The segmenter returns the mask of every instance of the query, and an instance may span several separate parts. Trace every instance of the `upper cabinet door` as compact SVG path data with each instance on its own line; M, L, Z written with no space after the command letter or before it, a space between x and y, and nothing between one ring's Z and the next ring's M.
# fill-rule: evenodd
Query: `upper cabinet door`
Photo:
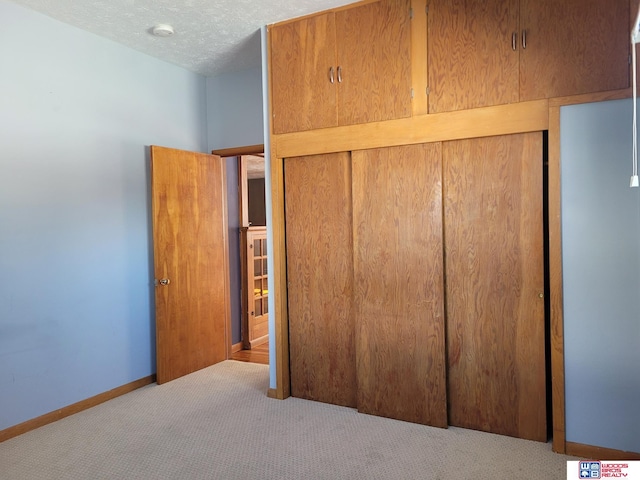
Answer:
M629 0L521 0L520 77L520 101L625 88L629 87L629 18L630 12Z
M514 42L518 36L518 0L432 0L429 4L428 24L429 84L429 112L434 113L516 102L518 101L518 45Z
M338 107L339 126L407 117L411 116L411 47L410 0L383 0L376 2L336 12L337 59Z
M272 96L272 126L275 134L337 126L336 100L335 43L335 14L328 13L277 26L271 27L271 74Z

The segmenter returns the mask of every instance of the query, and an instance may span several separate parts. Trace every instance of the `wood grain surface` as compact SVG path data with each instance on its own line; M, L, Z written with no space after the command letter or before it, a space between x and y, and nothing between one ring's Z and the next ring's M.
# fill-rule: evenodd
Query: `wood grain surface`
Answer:
M322 129L273 136L272 148L275 156L279 158L346 151L424 143L546 130L548 126L548 99L535 101L418 116L409 118Z
M427 13L427 0L411 0L411 5L413 16L411 23L411 66L413 97L412 100L412 112L413 116L420 115L428 114L428 99L427 88L429 83L428 72Z
M548 214L549 246L550 326L550 332L552 391L553 450L558 453L566 453L565 376L564 353L564 333L562 245L561 192L560 119L560 106L550 107L550 122L548 148L548 197L549 210Z
M352 407L356 407L356 378L354 318L352 313L353 291L353 263L351 185L351 166L349 153L285 159L285 185L286 241L289 314L289 340L292 396Z
M521 31L525 31L527 36L527 48L520 51L520 100L528 100L627 88L629 84L629 65L628 60L630 52L629 31L629 0L521 0Z
M412 115L411 98L411 29L409 16L410 0L383 0L376 2L336 12L337 67L341 69L342 82L338 82L338 125L346 125L408 117Z
M443 143L444 181L444 202L449 421L453 425L546 442L545 328L544 299L540 297L544 290L542 133L523 134Z
M290 378L288 310L287 283L285 217L284 163L282 158L277 158L274 154L276 142L275 137L271 135L271 145L275 146L271 151L271 190L272 212L271 220L272 232L271 253L273 257L273 271L271 275L274 287L273 297L274 309L274 338L270 338L271 344L275 349L276 388L269 391L279 399L284 399L290 396L291 383Z
M154 259L155 279L169 279L169 285L155 287L156 309L157 381L163 383L227 359L227 332L229 315L228 264L226 186L223 160L216 156L152 146L151 150Z
M327 13L270 28L271 76L272 95L271 100L272 122L273 134L337 126L336 84L330 82L330 69L335 67L335 13Z
M356 340L358 387L358 410L363 412L408 421L443 427L447 425L446 400L442 230L441 147L438 143L353 152L354 282L355 288L354 303L357 333Z
M519 51L512 48L512 35L518 32L518 2L511 0L470 1L466 0L431 0L429 6L428 24L429 60L429 112L433 113L518 102Z

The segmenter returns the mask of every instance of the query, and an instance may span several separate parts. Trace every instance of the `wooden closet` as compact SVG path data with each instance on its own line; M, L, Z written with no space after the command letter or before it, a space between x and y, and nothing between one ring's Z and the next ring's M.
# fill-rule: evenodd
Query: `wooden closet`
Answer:
M629 0L429 0L428 20L429 112L435 113L545 98L624 88L629 85L629 38L627 27L629 20Z
M275 328L281 343L278 394L287 397L289 385L294 396L352 407L366 413L442 427L453 425L541 441L547 441L548 366L545 310L561 305L561 297L546 300L545 261L543 174L551 98L626 88L629 82L628 45L630 17L628 0L545 1L373 0L269 27L274 203L282 223L275 223L276 280L286 293ZM554 429L560 421L559 450L564 448L564 397L556 403L554 383ZM357 64L358 88L344 93L351 64ZM555 358L561 357L562 344L555 343Z
M291 382L293 396L356 407L360 412L442 427L449 424L538 440L546 440L546 403L544 337L544 255L542 239L542 133L394 147L285 159L285 170Z
M278 78L273 84L271 109L274 134L407 117L411 115L411 77L409 0L375 2L310 17L271 28L272 78Z

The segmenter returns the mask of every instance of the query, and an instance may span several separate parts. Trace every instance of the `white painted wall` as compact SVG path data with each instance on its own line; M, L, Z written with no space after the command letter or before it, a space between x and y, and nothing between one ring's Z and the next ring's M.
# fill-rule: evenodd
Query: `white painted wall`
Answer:
M640 453L640 189L629 189L629 180L632 169L632 100L621 100L565 107L561 108L562 214L566 404L566 441Z
M150 221L148 145L153 144L206 152L206 85L205 78L3 0L0 0L0 201L0 430L155 373L155 350Z

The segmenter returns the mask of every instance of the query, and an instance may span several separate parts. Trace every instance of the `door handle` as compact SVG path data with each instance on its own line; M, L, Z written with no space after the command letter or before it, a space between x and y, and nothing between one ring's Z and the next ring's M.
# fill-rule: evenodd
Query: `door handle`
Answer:
M170 279L166 278L164 278L159 281L160 285L165 286L169 285L170 283Z

